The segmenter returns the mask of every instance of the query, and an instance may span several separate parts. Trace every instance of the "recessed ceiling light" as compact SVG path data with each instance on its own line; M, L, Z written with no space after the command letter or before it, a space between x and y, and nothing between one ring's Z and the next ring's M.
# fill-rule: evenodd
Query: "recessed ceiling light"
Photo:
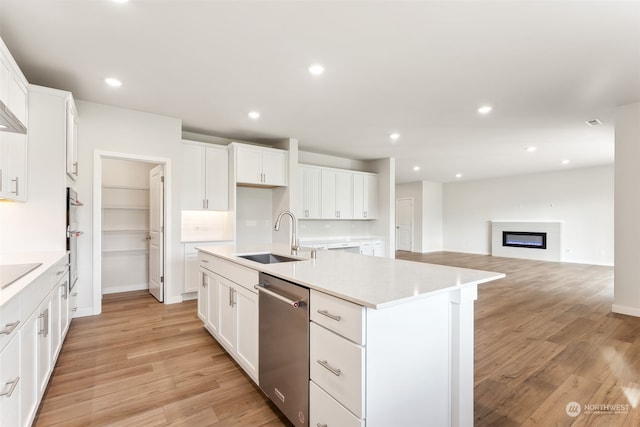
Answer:
M388 136L394 141L398 140L400 136L398 133L393 133Z
M420 166L414 166L413 169L414 171L418 171L420 170Z
M250 118L255 120L259 118L260 117L260 113L256 111L252 111L248 113L248 115Z
M594 126L598 126L602 124L602 122L598 119L593 119L585 121L586 124L592 127Z
M130 0L112 0L113 2L120 3L126 3Z
M537 150L538 149L534 146L530 146L525 149L525 151L529 152L533 152Z
M308 69L311 74L315 75L319 75L323 74L324 71L324 67L322 65L318 64L312 64Z
M105 83L112 87L118 87L122 86L122 82L118 79L114 78L105 78Z
M570 163L570 160L566 159L564 160L562 160L561 163L562 165L566 165Z
M492 107L490 106L480 106L482 107L478 108L478 113L483 114L487 114L492 111Z
M460 173L458 173L454 176L457 178L461 178L462 176L462 174Z

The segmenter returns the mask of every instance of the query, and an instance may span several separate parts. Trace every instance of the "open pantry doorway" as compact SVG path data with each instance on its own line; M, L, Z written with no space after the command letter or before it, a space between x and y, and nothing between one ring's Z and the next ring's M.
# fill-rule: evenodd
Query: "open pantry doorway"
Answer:
M147 290L162 303L164 299L164 257L166 245L164 222L168 208L164 196L165 174L168 160L110 153L97 155L100 167L95 170L94 189L99 196L94 198L94 224L99 225L99 232L94 234L99 242L94 242L94 260L98 261L94 267L94 273L99 279L97 290L97 299L101 301L102 295L114 293Z

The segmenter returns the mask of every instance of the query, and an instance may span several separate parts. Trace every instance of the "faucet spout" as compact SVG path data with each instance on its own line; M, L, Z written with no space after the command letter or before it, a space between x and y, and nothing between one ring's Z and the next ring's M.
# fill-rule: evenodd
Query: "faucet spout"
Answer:
M299 250L298 241L296 230L297 219L293 213L289 211L282 211L278 216L275 223L274 228L275 231L279 231L282 217L286 215L290 217L292 226L291 247L291 251L292 255L296 255L298 250Z

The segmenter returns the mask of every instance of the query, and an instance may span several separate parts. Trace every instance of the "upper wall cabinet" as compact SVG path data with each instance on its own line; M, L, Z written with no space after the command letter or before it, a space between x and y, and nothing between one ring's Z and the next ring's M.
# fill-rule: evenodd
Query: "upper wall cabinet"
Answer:
M27 130L28 120L28 101L27 90L28 82L15 62L9 51L0 39L0 100L5 106L0 113L0 131L5 131L25 134Z
M26 132L28 124L28 108L27 81L4 44L0 38L0 100L4 106L0 110L0 199L6 199L18 201L27 201L27 137Z
M321 202L322 206L321 210L323 219L352 219L352 174L348 171L344 171L329 169L322 169L321 174Z
M299 197L301 209L298 213L300 219L337 219L348 220L377 219L378 213L378 175L374 173L361 172L308 165L300 165L298 173L299 185Z
M182 149L183 161L182 210L209 210L224 211L228 210L228 150L224 147L190 141L183 141Z
M78 161L77 128L77 112L73 98L70 95L66 102L66 173L74 182L78 177Z
M288 180L287 174L288 156L287 151L278 149L241 144L234 143L235 149L236 173L236 180L237 184L253 185L270 187L279 186L288 186Z
M321 176L322 168L314 166L301 165L298 172L299 182L298 187L300 191L299 196L301 203L301 211L297 213L299 218L308 219L322 219L321 204Z
M376 174L366 173L357 173L353 172L353 219L376 219L378 214L377 204L378 205L377 197L378 189L378 178Z
M27 135L7 132L0 132L0 198L8 199L16 201L27 201Z

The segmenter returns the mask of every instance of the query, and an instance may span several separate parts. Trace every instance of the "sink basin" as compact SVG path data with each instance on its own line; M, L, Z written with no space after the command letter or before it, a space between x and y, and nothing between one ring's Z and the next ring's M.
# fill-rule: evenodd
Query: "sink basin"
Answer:
M270 253L260 253L262 254L240 255L236 255L239 257L245 259L263 264L273 264L277 263L286 262L300 261L300 259L285 257L287 256L278 255Z

